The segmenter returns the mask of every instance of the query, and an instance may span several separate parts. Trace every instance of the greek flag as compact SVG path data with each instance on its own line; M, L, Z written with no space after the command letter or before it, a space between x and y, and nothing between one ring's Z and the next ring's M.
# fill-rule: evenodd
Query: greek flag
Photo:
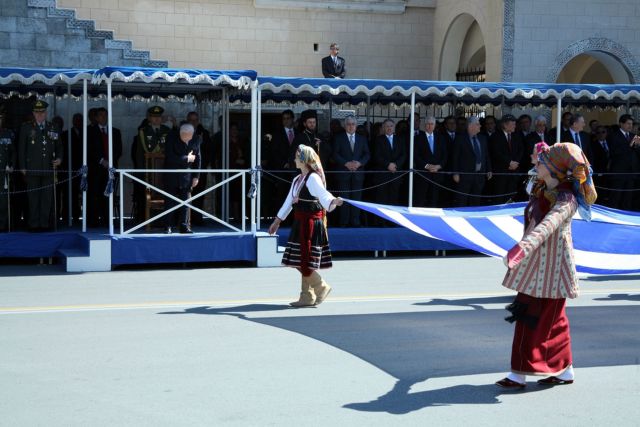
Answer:
M516 203L503 205L463 208L412 208L383 205L345 199L350 204L396 223L424 236L441 240L494 257L502 257L523 237L525 203ZM592 222L583 221L577 213L572 222L572 233L577 272L592 274L617 274L640 273L640 214L593 205L591 209L592 213Z

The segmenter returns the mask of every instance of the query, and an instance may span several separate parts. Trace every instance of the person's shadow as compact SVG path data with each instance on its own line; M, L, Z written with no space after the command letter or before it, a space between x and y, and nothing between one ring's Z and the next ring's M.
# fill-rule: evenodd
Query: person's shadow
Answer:
M606 297L602 298L596 298L593 300L600 301L640 301L640 294L611 294Z
M425 408L436 406L446 406L458 404L498 404L502 402L497 398L503 394L534 392L542 390L542 387L534 386L519 390L509 390L500 388L494 384L474 385L464 384L413 393L409 393L414 383L408 380L398 380L391 391L374 400L367 402L345 404L344 408L368 412L385 412L398 415L405 414Z
M481 305L490 304L508 304L513 302L515 295L513 296L485 297L458 299L433 299L428 302L422 302L416 303L413 305L424 306L443 306L466 307L470 307L476 310L482 310L486 309Z
M193 314L216 315L227 315L236 317L242 319L251 321L251 319L247 317L245 313L278 311L294 309L288 305L264 304L247 304L247 305L224 307L219 307L215 308L210 306L201 306L188 308L181 311L161 312L157 314Z

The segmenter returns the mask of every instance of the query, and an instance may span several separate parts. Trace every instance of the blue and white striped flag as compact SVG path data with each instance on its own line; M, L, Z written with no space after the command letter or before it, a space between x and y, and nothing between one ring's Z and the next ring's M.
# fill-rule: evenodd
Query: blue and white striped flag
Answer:
M494 257L502 257L523 237L525 203L465 208L412 208L383 205L345 199L350 204L396 223L419 234L444 241ZM577 213L572 223L574 251L577 271L590 274L623 274L640 272L640 214L593 205L592 209L592 222L583 221Z

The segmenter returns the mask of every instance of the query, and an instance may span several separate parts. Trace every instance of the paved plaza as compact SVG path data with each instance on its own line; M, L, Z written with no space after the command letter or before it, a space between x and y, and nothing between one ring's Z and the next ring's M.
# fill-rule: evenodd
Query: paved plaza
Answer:
M317 308L291 309L286 304L295 299L300 275L288 268L234 268L126 271L106 273L66 274L57 266L0 266L0 425L5 426L327 426L498 425L635 426L640 415L640 276L588 278L581 281L582 297L569 302L576 380L574 385L543 389L531 376L525 391L503 391L492 384L508 371L513 326L502 320L513 294L499 285L505 270L500 260L473 256L437 258L340 259L325 276L335 289L327 301Z

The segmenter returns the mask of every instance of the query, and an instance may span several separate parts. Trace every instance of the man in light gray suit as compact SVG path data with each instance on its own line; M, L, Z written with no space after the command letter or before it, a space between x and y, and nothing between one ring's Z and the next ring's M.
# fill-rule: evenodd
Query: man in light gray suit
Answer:
M341 196L354 200L361 200L364 177L364 167L370 159L370 153L366 137L356 133L357 122L355 117L351 115L346 117L345 122L345 132L336 136L334 144L332 157L336 166L338 187ZM360 227L360 210L345 203L341 208L339 226L344 227L352 226L355 227Z

